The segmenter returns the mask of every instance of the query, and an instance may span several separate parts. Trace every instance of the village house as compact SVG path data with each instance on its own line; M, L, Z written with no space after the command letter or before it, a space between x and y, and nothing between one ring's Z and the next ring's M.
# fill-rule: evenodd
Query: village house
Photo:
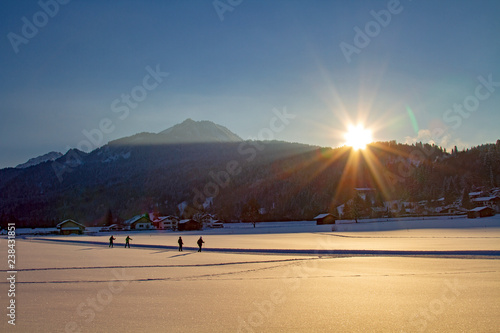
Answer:
M485 197L478 197L471 200L476 207L489 207L493 209L497 212L500 212L500 197L496 196L489 196Z
M181 231L187 231L198 230L202 230L203 226L204 225L200 222L196 221L192 219L185 219L178 222L178 230Z
M218 219L217 218L215 215L210 214L206 213L208 214L204 214L198 218L196 219L202 222L203 226L203 228L223 228L224 226L222 221Z
M86 227L82 224L70 219L64 221L59 223L56 227L60 230L60 234L64 235L75 234L83 234L85 230Z
M110 224L112 225L102 227L99 231L103 232L116 231L120 231L124 229L121 225L115 224Z
M444 208L439 211L440 214L452 215L456 215L463 214L467 213L467 210L462 208L450 206Z
M211 228L224 228L224 222L221 220L213 220L208 226Z
M152 223L156 229L163 230L177 230L179 221L180 220L176 217L171 215L169 216L164 216L156 217L152 222Z
M495 211L490 207L477 207L468 211L467 216L469 218L480 218L484 217L493 216L495 215Z
M420 204L399 200L393 200L389 201L384 201L384 210L388 212L390 212L394 214L398 214L404 212L404 214L408 214L415 213L416 208Z
M317 215L319 216L314 217L314 220L316 220L316 224L318 225L331 224L335 224L336 218L337 217L330 213L324 213L322 214Z
M153 225L149 217L149 214L144 214L142 215L138 215L122 223L124 225L126 230L148 230L153 229Z

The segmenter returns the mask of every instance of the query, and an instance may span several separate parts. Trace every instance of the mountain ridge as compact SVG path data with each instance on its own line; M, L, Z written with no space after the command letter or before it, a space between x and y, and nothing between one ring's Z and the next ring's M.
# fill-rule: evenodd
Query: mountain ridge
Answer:
M181 123L172 126L158 133L144 132L138 133L128 136L116 139L109 142L102 147L109 145L133 145L164 144L177 144L196 143L219 142L242 142L243 139L225 127L208 120L196 121L190 118L188 118ZM69 153L73 148L64 154L54 151L35 157L31 158L26 162L15 166L16 169L22 169L34 166L49 161L54 161Z
M239 141L211 122L197 122L189 119L182 123L189 128L201 126L199 134L190 132L178 124L165 133L142 133L113 141L88 153L72 149L54 161L49 161L24 169L9 168L0 170L0 223L12 221L19 226L52 226L64 219L72 218L88 225L100 224L111 212L119 221L141 213L156 211L164 215L181 214L178 209L180 203L189 208L181 213L188 218L204 203L211 202L206 211L218 214L223 220L239 219L244 216L249 204L258 206L268 213L262 217L271 220L309 220L321 212L334 211L335 207L349 200L355 187L376 188L387 200L402 199L411 201L434 200L445 196L446 201L455 201L464 187L487 187L500 186L500 141L461 152L455 150L450 154L439 147L421 143L412 145L399 144L395 142L375 143L368 146L367 154L359 153L355 164L350 157L353 152L349 147L330 148L280 141ZM213 130L227 141L197 142L170 141L163 138L176 131L189 136L201 137ZM366 156L376 159L374 165Z
M189 118L184 121L158 133L144 132L130 136L111 141L111 145L126 145L169 144L206 143L211 142L241 142L243 139L225 127L210 121L205 120L201 121L195 121Z
M63 156L63 153L53 151L37 157L31 158L26 162L18 165L14 168L20 169L23 169L43 163L49 161L53 161Z

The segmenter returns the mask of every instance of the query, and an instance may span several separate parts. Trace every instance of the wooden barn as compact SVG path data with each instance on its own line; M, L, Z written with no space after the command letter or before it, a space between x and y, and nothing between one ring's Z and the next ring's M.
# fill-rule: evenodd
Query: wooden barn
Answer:
M83 234L85 230L85 226L73 220L69 219L59 223L56 227L60 230L60 234L64 235L75 234Z
M316 220L316 224L318 225L331 224L335 224L336 218L337 217L330 213L323 213L325 214L321 214L315 217L314 220Z
M200 222L196 221L192 219L184 219L186 220L181 220L178 224L178 230L181 231L201 230L202 230L203 224Z
M495 211L493 208L489 207L478 207L468 211L467 216L469 218L479 218L493 216L495 215Z

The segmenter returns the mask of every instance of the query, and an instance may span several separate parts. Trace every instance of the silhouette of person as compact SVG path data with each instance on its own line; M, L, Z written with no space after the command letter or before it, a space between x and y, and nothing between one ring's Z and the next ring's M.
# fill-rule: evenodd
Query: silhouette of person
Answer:
M116 238L115 239L113 235L111 235L111 237L109 239L109 247L113 248L113 242Z
M179 235L179 237L178 241L179 247L178 251L183 251L183 244L184 244L182 239Z
M127 235L126 239L125 240L125 248L128 246L130 249L130 245L129 241L133 239L131 238Z
M203 237L200 237L197 242L199 248L198 252L201 252L202 250L202 244L205 243L202 238Z

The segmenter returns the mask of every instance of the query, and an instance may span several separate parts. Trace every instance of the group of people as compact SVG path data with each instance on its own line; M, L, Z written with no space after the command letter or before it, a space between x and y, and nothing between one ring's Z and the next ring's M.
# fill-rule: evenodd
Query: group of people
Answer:
M198 248L199 246L198 252L201 252L202 250L202 246L205 242L203 240L201 236L200 237L197 242ZM179 236L178 242L179 248L178 246L178 251L183 251L183 244L184 244L181 236Z
M198 252L201 252L202 250L202 246L205 242L203 241L202 237L200 237L197 242L198 248ZM178 251L183 251L183 245L184 243L181 236L179 236L178 243ZM132 240L132 238L130 238L127 234L127 236L125 239L125 248L130 248L130 240ZM114 240L116 240L112 234L109 239L109 247L113 248L114 246Z
M130 238L127 234L127 237L125 239L125 248L130 248L130 240L132 240L132 238ZM111 237L109 239L109 247L113 248L114 246L114 240L116 240L112 234Z

